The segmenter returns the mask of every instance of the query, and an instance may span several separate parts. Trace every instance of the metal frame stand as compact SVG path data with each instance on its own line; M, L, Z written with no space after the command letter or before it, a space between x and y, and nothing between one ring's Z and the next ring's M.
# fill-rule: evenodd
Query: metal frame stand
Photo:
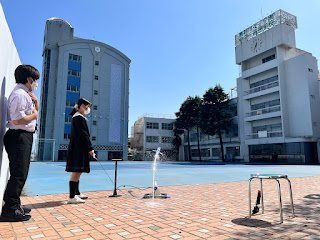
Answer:
M112 159L112 161L115 161L115 175L114 188L113 195L108 196L111 197L119 197L123 195L118 195L117 192L117 163L118 161L122 161L122 159Z
M260 179L261 196L262 214L264 213L264 208L263 193L262 180L265 179L274 179L277 181L278 187L279 204L280 210L280 223L283 223L283 212L282 205L281 192L280 183L278 179L282 178L287 180L289 185L289 189L291 204L292 213L292 217L294 217L294 211L293 200L291 183L287 176L287 175L267 174L251 174L251 178L249 180L249 196L248 194L249 202L249 218L251 218L251 180L255 178Z

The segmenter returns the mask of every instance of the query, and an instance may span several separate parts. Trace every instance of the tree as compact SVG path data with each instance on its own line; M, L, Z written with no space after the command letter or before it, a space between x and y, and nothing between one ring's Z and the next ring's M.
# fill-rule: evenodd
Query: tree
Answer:
M225 93L223 89L220 85L217 85L213 88L209 88L204 95L201 110L201 115L200 113L201 119L200 126L203 132L211 136L218 135L219 137L222 157L222 161L225 161L223 146L222 135L224 131L228 131L232 123L232 119L231 115L228 111L228 94Z
M179 149L182 143L182 141L180 135L184 133L184 130L180 128L177 127L175 122L173 131L174 133L174 137L172 141L172 145L173 145L177 153L178 153L179 153ZM178 154L176 156L176 160L178 160Z
M193 126L191 127L196 127L197 135L197 144L199 160L201 161L200 141L199 136L200 123L201 119L200 120L200 115L202 100L199 96L195 96L195 97L190 99L189 102L189 103L191 106L190 119L193 123Z
M192 160L190 142L190 129L196 126L197 127L198 145L198 149L200 160L201 160L200 148L199 137L200 115L201 100L198 96L194 97L189 96L182 104L179 110L179 112L175 113L177 118L176 119L176 126L179 128L187 130L188 140L188 144L189 160Z
M189 137L190 133L190 130L187 121L186 107L186 103L184 102L181 106L178 113L177 111L175 114L177 118L176 119L175 125L177 129L183 129L187 130L188 146L188 153L189 158L188 159L189 161L192 160L191 154L190 143Z

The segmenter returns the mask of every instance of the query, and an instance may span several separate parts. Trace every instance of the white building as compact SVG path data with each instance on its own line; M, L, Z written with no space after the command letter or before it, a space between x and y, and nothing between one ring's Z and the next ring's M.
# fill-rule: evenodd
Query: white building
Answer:
M146 114L138 118L131 130L131 149L138 151L143 154L139 156L135 156L135 160L145 160L145 153L151 152L161 146L161 152L165 154L169 160L173 158L174 152L174 147L172 143L174 136L173 130L174 126L173 124L175 119L169 115L162 115ZM137 157L142 159L136 159Z
M235 43L236 63L241 66L241 75L237 80L238 102L239 129L241 144L241 154L246 161L255 162L266 162L271 161L285 163L318 163L318 157L319 147L318 140L320 136L320 108L317 59L310 53L296 48L295 33L297 26L297 21L296 17L282 10L278 10L235 36Z
M9 170L9 161L7 153L4 148L3 142L3 138L6 131L7 115L7 100L12 91L16 85L14 76L14 72L17 66L21 64L18 52L13 41L11 33L5 17L1 3L0 4L0 54L0 118L0 205L2 207L3 200L3 196L7 183L8 179L10 175ZM2 208L0 206L0 213L1 215Z
M129 69L130 59L118 50L104 43L80 38L74 36L74 28L65 20L57 18L52 18L46 21L44 36L43 49L43 61L41 98L39 128L39 151L38 160L62 160L66 159L69 141L72 117L68 115L80 97L84 97L93 103L90 115L87 116L89 129L93 146L100 160L107 160L113 157L127 159L128 143L128 115L129 93Z

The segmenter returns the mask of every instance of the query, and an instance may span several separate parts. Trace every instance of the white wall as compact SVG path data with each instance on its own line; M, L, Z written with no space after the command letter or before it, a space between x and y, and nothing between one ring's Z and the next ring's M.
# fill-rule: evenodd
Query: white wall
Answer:
M157 118L145 117L144 121L145 123L145 134L144 138L145 146L144 150L156 149L160 146L162 150L173 150L174 148L172 144L173 143L162 143L161 141L161 137L172 137L173 139L174 135L173 130L163 130L162 127L162 123L173 123L174 119ZM149 136L158 136L159 138L159 142L155 143L146 142L146 137ZM159 129L147 129L146 126L147 122L159 123Z
M286 98L286 105L284 107L287 111L287 115L283 115L288 119L288 126L290 135L287 137L318 137L314 131L313 122L319 122L320 117L318 112L319 94L316 90L318 81L317 76L317 68L316 59L309 54L303 54L284 62L284 65L286 73L286 89L282 92L284 97ZM313 73L308 72L308 68L314 69ZM312 94L315 99L310 98Z
M0 60L0 214L2 209L2 204L3 194L5 189L9 174L9 164L7 154L3 146L3 137L5 133L6 129L6 118L7 100L12 90L15 86L14 71L17 66L21 64L20 59L15 46L8 26L5 17L2 7L0 2L0 53L1 51Z
M251 58L258 54L265 52L273 48L282 44L285 44L291 47L296 47L295 40L295 29L292 27L285 24L280 24L265 32L258 35L258 36L262 41L262 45L259 51L256 53L252 51L252 47L253 41L255 37L245 42L240 45L236 46L235 50L236 54L236 63L238 64Z

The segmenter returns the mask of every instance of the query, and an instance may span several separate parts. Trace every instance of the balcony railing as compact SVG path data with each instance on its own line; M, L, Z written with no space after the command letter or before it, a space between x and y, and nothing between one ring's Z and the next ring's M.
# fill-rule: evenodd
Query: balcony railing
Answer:
M267 132L267 136L259 137L259 134L258 133L248 134L246 135L246 139L252 139L267 138L278 137L282 137L282 131L280 130L281 131L277 131Z
M252 111L248 113L246 113L246 117L257 116L255 115L260 115L268 113L280 111L281 109L280 105L279 105L277 106L276 106L265 108L260 109Z
M276 82L273 82L263 85L253 88L252 88L248 91L244 91L244 95L247 95L261 91L271 88L278 86L279 86L279 81L274 81Z

